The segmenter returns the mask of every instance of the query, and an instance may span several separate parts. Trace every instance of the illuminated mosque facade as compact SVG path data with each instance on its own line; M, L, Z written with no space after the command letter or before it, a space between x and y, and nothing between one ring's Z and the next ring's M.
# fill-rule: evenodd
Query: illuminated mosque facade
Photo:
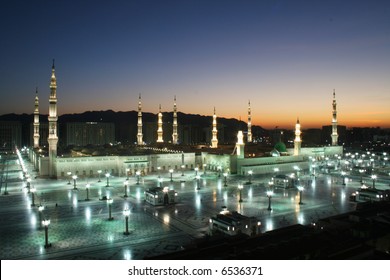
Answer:
M142 104L140 94L138 100L138 110L136 143L138 148L145 150L145 154L130 155L92 156L57 156L58 143L57 84L54 61L53 59L50 86L48 128L48 153L46 157L39 146L40 135L38 90L36 90L33 129L34 146L29 152L29 156L40 176L46 176L52 178L63 178L72 174L87 177L98 177L102 173L117 176L124 176L139 173L144 175L161 170L173 169L177 171L191 170L197 167L202 167L212 171L233 174L264 174L274 172L276 165L280 172L290 172L297 168L301 170L306 170L310 168L309 158L329 157L343 154L343 147L338 145L336 98L333 91L332 116L332 145L321 147L301 147L301 125L298 117L295 127L294 147L287 150L286 155L280 156L254 157L245 157L245 150L244 131L239 130L237 134L237 141L233 150L228 151L221 149L218 144L218 131L216 110L214 106L212 121L212 136L209 147L203 152L185 152L180 149L177 128L178 124L176 97L174 97L173 114L172 146L168 149L163 146L163 117L160 104L157 121L157 133L156 146L147 146L143 139ZM252 143L251 104L249 100L248 105L248 118L246 136L246 143Z

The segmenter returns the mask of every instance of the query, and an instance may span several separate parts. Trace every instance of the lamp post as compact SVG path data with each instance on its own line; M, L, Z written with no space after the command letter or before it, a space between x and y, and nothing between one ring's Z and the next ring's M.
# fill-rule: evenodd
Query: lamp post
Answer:
M44 248L48 248L51 247L51 243L48 242L48 227L50 223L50 220L48 219L46 219L42 221L42 225L44 226L45 230L45 243Z
M219 165L217 168L218 174L218 178L222 177L221 176L221 173L222 167Z
M224 174L223 172L224 180L224 186L227 187L227 175L229 175L225 172Z
M36 189L33 187L32 186L30 190L31 194L32 202L31 206L34 207L35 205L35 193Z
M360 183L363 184L363 173L366 171L363 169L359 169L359 173L361 174Z
M161 178L158 178L159 186L161 189L162 187L163 178L159 177Z
M38 207L39 219L39 224L41 229L42 221L43 221L42 218L42 211L44 210L44 206L43 205L39 205Z
M140 176L141 172L140 171L136 171L137 180L137 184L140 184Z
M185 165L181 165L182 172L181 176L184 176L184 171Z
M108 206L109 210L109 216L108 220L110 221L114 219L112 216L112 206L113 200L112 198L108 198L107 201Z
M85 201L89 201L90 200L89 197L89 191L90 185L88 182L86 185L86 196L87 194Z
M200 176L198 175L196 176L197 184L197 188L195 189L200 190Z
M31 177L27 178L27 185L28 193L30 193L31 182L31 178L29 178Z
M157 167L158 173L158 178L162 177L160 175L160 173L161 167L159 166Z
M8 183L6 178L5 183L5 188L3 194L4 195L8 195L9 193L7 190L7 185ZM1 186L1 182L0 184Z
M128 196L127 191L128 193L127 187L128 189L128 181L126 181L128 180L124 181L124 197L127 198Z
M266 192L268 199L268 206L267 210L270 211L272 210L271 205L271 198L273 194L273 191L270 190Z
M346 172L342 171L341 174L343 181L342 180L342 185L345 186L346 185L345 182L345 178Z
M243 186L240 182L238 186L239 192L239 201L240 203L243 202L242 196L242 192Z
M72 172L67 172L68 177L69 179L67 184L69 185L72 183L70 181Z
M78 177L76 176L78 175L74 175L72 176L73 182L73 186L74 186L73 190L77 190L76 181Z
M97 173L98 171L98 182L101 182L101 176L102 170L98 170Z
M249 184L253 183L250 181L252 181L252 177L253 171L251 170L248 171L249 179L248 184Z
M375 189L375 182L377 178L377 175L372 175L371 177L373 181L373 189Z
M108 173L105 174L106 178L106 187L109 187L109 180L110 174Z
M130 210L127 208L123 210L123 214L125 218L125 230L124 235L129 235L128 225L128 221L130 213Z
M302 205L303 204L302 199L302 193L304 189L304 187L303 186L299 186L297 187L299 191L299 204Z
M126 168L126 180L129 180L129 173L130 169L128 168Z
M170 182L173 182L173 172L174 170L173 169L169 169L170 177Z

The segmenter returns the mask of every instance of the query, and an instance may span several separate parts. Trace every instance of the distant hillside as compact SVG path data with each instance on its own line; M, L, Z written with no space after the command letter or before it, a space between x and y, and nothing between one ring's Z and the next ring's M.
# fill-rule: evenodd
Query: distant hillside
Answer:
M135 137L132 134L136 133L136 129L138 113L137 111L120 112L116 112L112 110L107 110L105 111L89 111L77 114L66 114L59 116L58 120L60 129L60 136L63 135L63 130L67 122L109 122L115 124L115 132L117 141L126 141ZM218 126L219 128L223 127L224 139L229 142L235 142L236 140L237 131L240 130L247 131L247 124L243 121L232 118L224 118L218 117ZM186 114L178 111L178 120L179 126L190 126L202 128L211 128L212 124L212 116L206 116L194 114ZM23 114L19 115L15 114L8 114L0 116L0 121L21 121L24 133L29 133L29 128L33 120L33 114ZM157 114L142 112L142 119L144 124L151 123L157 123ZM268 135L268 131L259 126L252 126L252 133L255 137L260 136ZM163 123L172 123L173 117L173 112L163 112ZM44 123L48 121L48 115L40 115L40 122ZM29 139L28 134L24 138Z

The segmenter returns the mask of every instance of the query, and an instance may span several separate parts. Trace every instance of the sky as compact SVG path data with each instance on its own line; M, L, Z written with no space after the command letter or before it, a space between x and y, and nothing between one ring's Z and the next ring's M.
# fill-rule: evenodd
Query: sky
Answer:
M3 0L0 9L1 42L0 47L0 115L11 113L33 113L36 86L40 102L40 113L47 114L52 59L55 59L57 81L58 115L96 110L137 111L138 95L142 95L143 112L157 113L160 103L163 111L173 111L173 100L176 95L178 110L185 113L212 115L214 106L218 117L247 119L247 107L250 99L252 114L252 124L268 128L280 127L293 128L298 117L303 129L331 125L333 89L336 93L339 124L349 126L370 126L390 128L390 1L316 1L241 0L155 1L98 1L61 1L35 1Z

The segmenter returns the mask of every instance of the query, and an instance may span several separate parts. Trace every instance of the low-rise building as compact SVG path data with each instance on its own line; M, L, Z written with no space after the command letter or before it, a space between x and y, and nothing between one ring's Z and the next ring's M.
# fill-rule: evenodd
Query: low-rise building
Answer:
M145 200L146 202L155 206L162 205L167 205L176 203L178 198L178 193L174 190L170 189L167 187L161 188L163 187L154 187L156 188L151 188L146 190L145 193Z
M210 218L209 228L210 230L210 234L217 233L215 232L220 232L230 236L232 236L240 234L244 234L250 236L254 236L260 234L260 228L261 222L254 217L248 217L241 214L235 211L231 212L225 208L215 217Z

